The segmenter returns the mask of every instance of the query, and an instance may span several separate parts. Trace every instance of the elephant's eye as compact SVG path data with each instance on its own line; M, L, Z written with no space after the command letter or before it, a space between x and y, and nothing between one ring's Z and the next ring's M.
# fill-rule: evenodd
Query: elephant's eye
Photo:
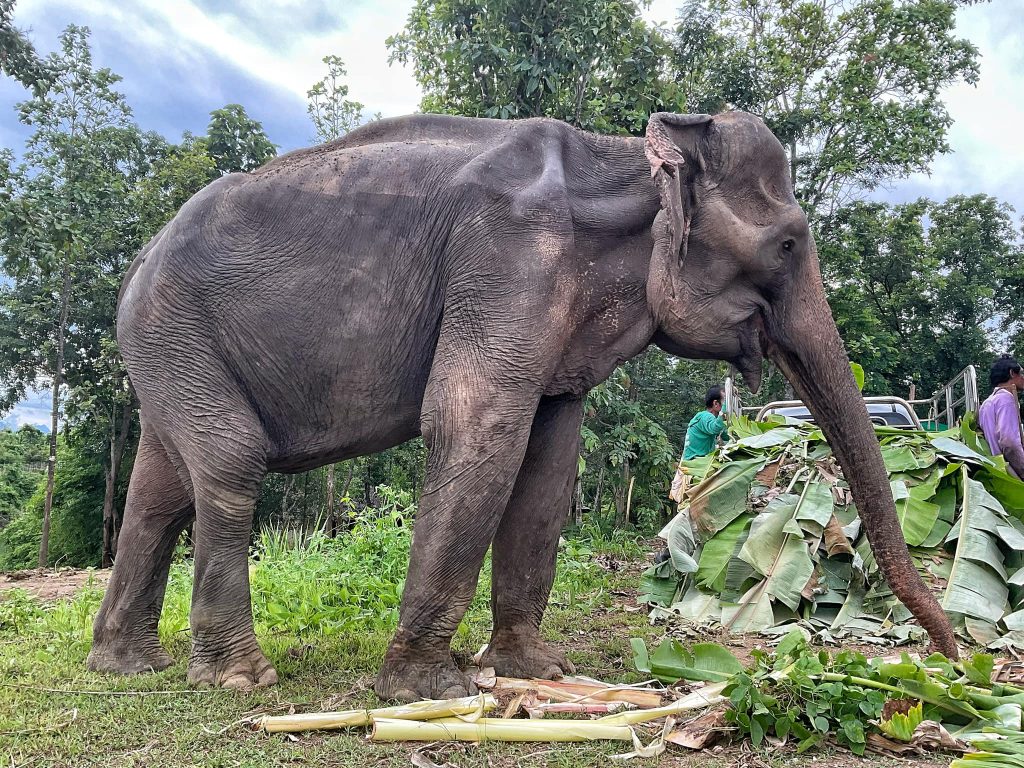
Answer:
M790 238L783 241L782 245L782 249L786 254L792 253L794 249L796 244L794 239Z

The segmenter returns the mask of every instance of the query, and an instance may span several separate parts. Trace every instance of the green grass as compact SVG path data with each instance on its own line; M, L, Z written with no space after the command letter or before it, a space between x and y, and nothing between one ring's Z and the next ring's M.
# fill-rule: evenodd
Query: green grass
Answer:
M280 735L268 736L232 724L256 711L320 710L378 705L371 684L395 624L408 555L411 500L394 494L382 511L355 521L353 530L333 541L317 536L299 546L282 533L264 533L254 548L250 571L255 622L262 647L281 674L279 686L248 693L190 688L185 679L189 640L187 617L191 585L190 563L181 560L173 566L160 625L161 641L179 663L164 672L124 678L89 673L85 668L93 619L103 593L97 584L87 584L73 599L42 603L14 589L0 604L0 766L140 766L407 765L415 745L377 745L366 742L363 732L314 734L295 741ZM568 652L582 673L613 681L635 681L628 639L652 634L644 614L622 609L633 601L611 593L635 590L637 571L608 572L594 561L599 554L636 561L645 555L636 542L621 534L611 541L582 535L565 541L543 632ZM430 754L438 764L448 760L460 766L570 766L606 764L608 755L627 750L628 744L565 745L445 745ZM486 563L475 598L452 646L463 664L488 639L490 563Z
M264 532L254 549L250 572L256 628L262 647L281 675L280 685L248 693L190 688L185 678L189 641L190 563L181 560L173 566L160 625L161 640L179 663L163 672L125 678L89 673L85 668L93 619L103 593L98 584L86 584L73 599L42 603L15 589L0 600L0 767L242 766L410 766L410 755L424 744L369 744L363 731L314 733L292 738L255 732L237 722L260 712L317 711L379 705L371 685L397 620L397 608L407 563L411 499L391 494L383 510L356 520L352 530L334 541L317 536L299 545L282 533ZM567 652L581 673L612 682L637 682L631 661L630 637L643 637L653 646L665 630L649 626L644 611L631 611L645 551L635 539L618 531L611 540L584 530L564 540L543 633ZM441 744L428 751L434 762L468 768L611 765L610 756L632 748L622 742L589 744ZM490 562L486 562L474 600L453 642L456 658L464 665L489 637ZM734 748L720 755L690 754L674 750L657 759L657 765L720 768L747 759ZM607 555L626 565L620 570L605 570L596 560ZM791 756L764 757L772 765L789 764Z

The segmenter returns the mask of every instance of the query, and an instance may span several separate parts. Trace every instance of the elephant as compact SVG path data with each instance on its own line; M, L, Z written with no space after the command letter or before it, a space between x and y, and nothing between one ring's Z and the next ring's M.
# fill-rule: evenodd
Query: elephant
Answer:
M95 623L89 668L124 673L163 669L174 661L159 644L157 627L173 549L181 531L194 520L194 576L188 680L239 689L278 680L254 633L247 564L254 505L265 472L300 472L423 437L429 452L397 627L374 685L382 700L465 696L472 687L451 656L450 641L472 597L485 554L492 548L492 635L482 663L504 676L551 678L574 671L564 652L542 639L539 629L554 577L558 541L574 484L585 394L652 343L676 357L729 361L756 392L765 356L774 362L808 405L843 467L879 566L893 590L930 634L934 646L954 658L958 650L950 623L912 564L900 528L880 450L827 302L809 222L796 199L783 147L760 118L735 110L716 115L652 114L644 137L598 136L553 119L497 120L421 114L372 122L333 142L287 154L250 173L225 175L195 195L137 256L124 279L117 314L118 344L140 404L142 429L112 575Z

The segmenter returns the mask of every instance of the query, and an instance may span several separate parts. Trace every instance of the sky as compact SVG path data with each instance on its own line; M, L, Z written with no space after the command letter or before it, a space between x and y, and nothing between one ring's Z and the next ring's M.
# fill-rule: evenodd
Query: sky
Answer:
M322 57L337 54L347 63L350 97L365 104L368 114L399 115L417 110L420 94L411 69L389 64L385 38L402 30L414 0L67 0L18 0L13 18L17 27L27 30L41 53L55 49L59 32L70 22L90 27L95 64L108 67L124 78L120 86L140 125L175 141L185 130L204 134L211 111L229 103L241 103L283 152L313 143L313 131L305 111L306 91L327 72ZM917 174L875 192L875 198L901 203L924 195L939 200L955 194L989 193L1024 213L1024 154L1019 137L1024 120L1024 0L996 0L958 10L957 33L971 40L981 52L981 79L976 87L958 83L942 94L954 122L948 137L952 152L935 160L929 175ZM0 80L0 146L20 149L30 129L18 122L13 106L26 95L20 85L6 78ZM48 395L40 393L30 398L7 417L8 423L48 423ZM653 0L645 14L654 23L672 23L683 0Z

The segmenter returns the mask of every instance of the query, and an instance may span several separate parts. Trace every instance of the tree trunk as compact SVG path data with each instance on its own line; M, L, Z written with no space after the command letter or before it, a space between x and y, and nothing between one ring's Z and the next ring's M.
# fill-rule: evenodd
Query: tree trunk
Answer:
M628 461L623 461L621 479L621 483L616 486L614 494L616 509L616 520L621 520L625 523L628 523L628 512L626 504L627 500L627 487L629 483L630 474Z
M594 499L591 512L598 515L600 514L601 503L603 492L603 487L606 467L603 464L600 470L596 487Z
M113 563L113 537L113 515L114 475L109 463L104 466L105 488L103 507L102 528L103 534L102 539L101 568L110 568Z
M583 521L583 501L582 494L583 488L582 475L576 480L573 498L573 522L576 527L581 526Z
M48 561L49 540L53 499L57 445L57 434L60 399L60 390L63 380L65 333L69 311L69 297L71 286L71 265L66 259L62 272L62 282L59 309L60 313L57 331L57 354L52 383L51 432L50 432L46 490L38 563L39 568L45 568Z
M288 500L294 476L292 475L286 475L284 481L284 486L282 491L281 508L281 524L283 527L287 527L288 514Z
M335 465L331 464L327 466L326 483L326 530L329 538L334 538L336 534L335 485Z
M117 552L118 524L117 526L115 498L117 482L127 440L130 431L133 408L133 404L130 402L123 405L117 423L112 419L109 441L109 458L105 470L105 491L103 507L103 533L102 568L110 567Z

